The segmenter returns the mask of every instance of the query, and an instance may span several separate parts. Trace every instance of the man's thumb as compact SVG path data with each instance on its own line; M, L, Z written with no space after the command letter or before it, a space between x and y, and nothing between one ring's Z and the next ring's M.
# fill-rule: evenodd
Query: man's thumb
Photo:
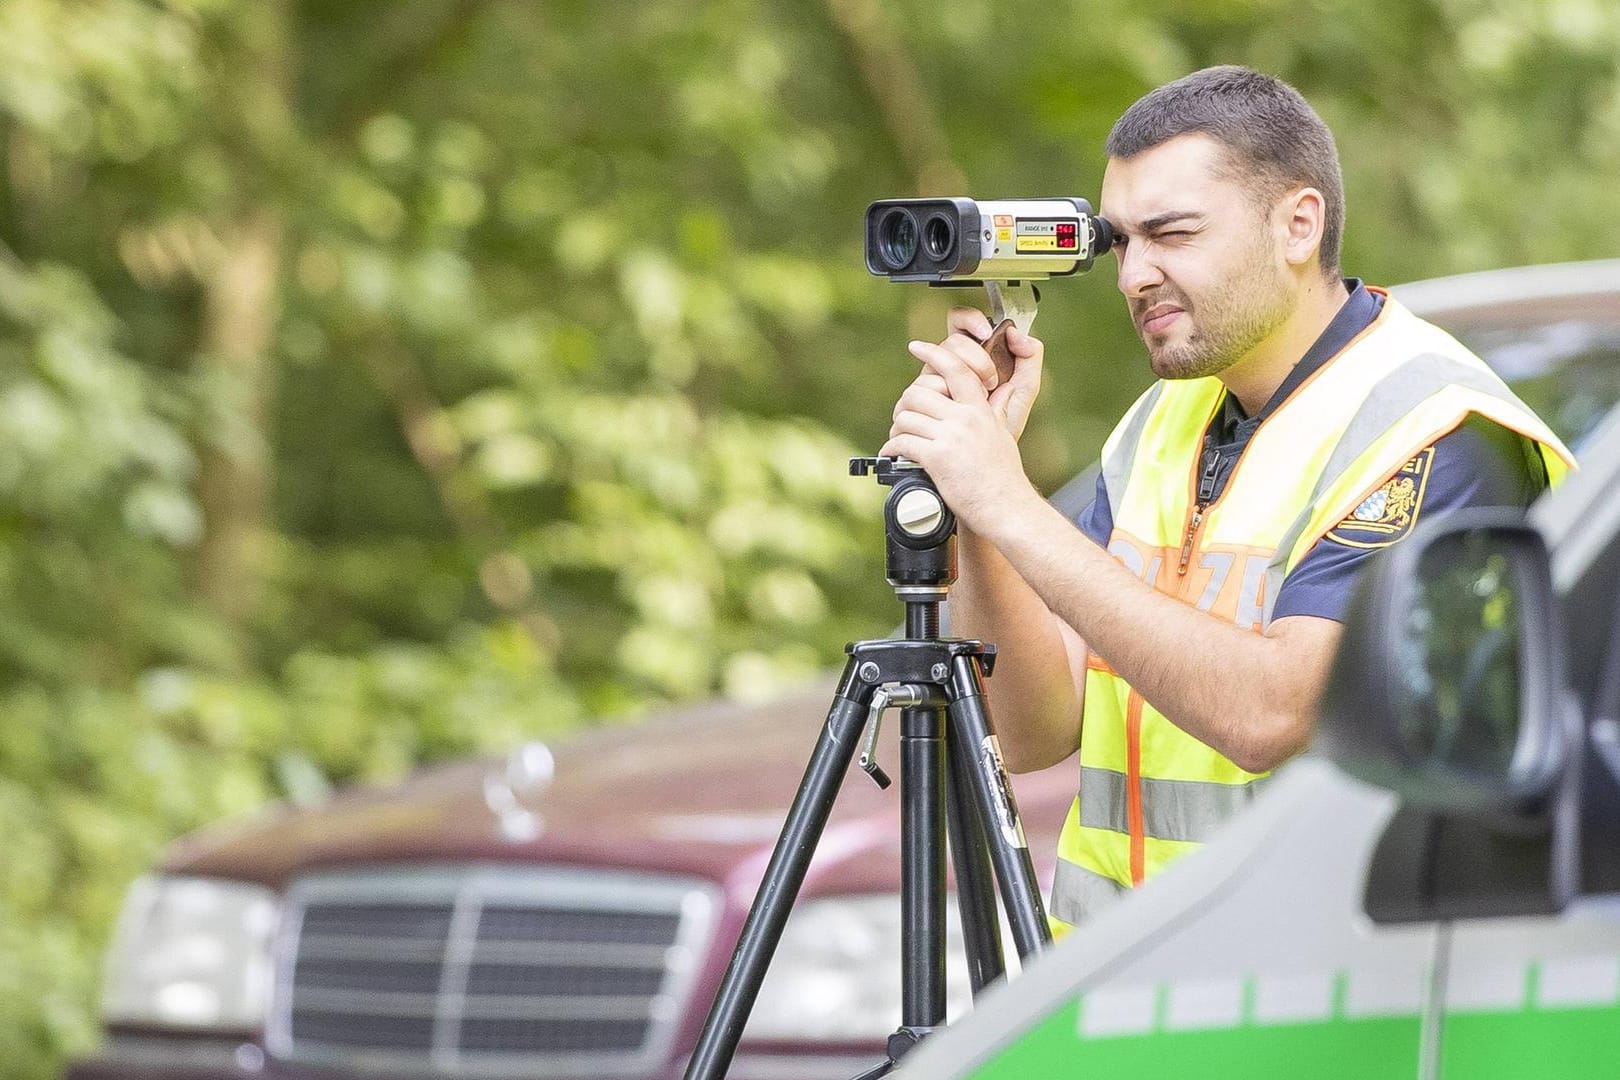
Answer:
M1006 339L1010 350L1017 358L1026 358L1034 355L1040 350L1040 343L1015 325L1008 328Z

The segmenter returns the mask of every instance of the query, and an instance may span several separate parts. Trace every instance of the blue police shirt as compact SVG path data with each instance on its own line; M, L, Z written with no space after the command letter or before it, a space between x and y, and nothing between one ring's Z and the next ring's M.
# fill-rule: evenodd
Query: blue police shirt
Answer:
M1280 587L1272 619L1304 614L1343 622L1355 582L1368 557L1404 537L1419 517L1465 507L1490 506L1526 506L1548 486L1539 455L1517 434L1475 415L1412 459L1393 479L1313 546ZM1216 496L1222 491L1246 443L1260 423L1306 379L1345 348L1380 312L1384 298L1355 279L1346 279L1349 298L1256 417L1248 417L1234 395L1226 394L1219 414L1205 435L1204 462L1216 464ZM1114 525L1104 483L1099 475L1095 499L1079 515L1075 522L1097 545L1106 547Z

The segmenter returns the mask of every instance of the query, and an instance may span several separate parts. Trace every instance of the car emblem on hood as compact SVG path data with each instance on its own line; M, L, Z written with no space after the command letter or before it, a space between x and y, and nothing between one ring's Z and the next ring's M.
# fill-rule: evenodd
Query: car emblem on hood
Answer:
M484 782L484 795L486 803L499 820L502 834L510 841L521 842L535 839L543 831L544 821L536 809L541 797L551 784L555 770L555 759L549 748L542 742L532 741L515 748L503 762L492 766L486 774Z

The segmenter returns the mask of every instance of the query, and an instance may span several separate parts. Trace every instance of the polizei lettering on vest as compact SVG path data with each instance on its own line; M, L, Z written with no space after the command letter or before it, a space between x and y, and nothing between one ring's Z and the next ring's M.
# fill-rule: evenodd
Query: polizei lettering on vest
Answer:
M1184 568L1180 563L1180 554L1175 548L1150 546L1116 529L1106 549L1137 577L1161 591L1193 603L1196 608L1247 630L1259 629L1262 617L1266 571L1276 552L1248 546L1211 544L1201 548L1195 566L1190 558ZM1174 575L1166 575L1164 569L1174 559L1178 569Z

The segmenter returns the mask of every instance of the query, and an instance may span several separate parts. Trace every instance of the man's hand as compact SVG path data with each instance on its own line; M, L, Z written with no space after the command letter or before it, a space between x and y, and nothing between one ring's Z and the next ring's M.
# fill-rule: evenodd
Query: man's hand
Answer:
M1020 501L1040 501L1024 474L1014 435L1009 425L1006 405L1016 387L1016 378L987 395L984 372L974 365L978 359L995 372L983 350L973 345L978 357L964 356L963 335L955 334L939 345L913 341L909 350L928 367L931 378L919 378L904 392L897 406L889 440L879 454L906 457L924 466L946 502L967 527L977 531Z
M1020 438L1041 385L1044 347L1039 340L1014 327L1009 328L1006 340L1015 365L1012 377L1004 384L1000 384L994 363L982 345L993 334L993 327L984 312L971 308L954 308L947 316L948 336L939 345L956 354L978 377L992 407L999 411L1014 439ZM912 384L949 395L945 379L931 367L925 367ZM896 419L902 408L898 403L895 412Z

